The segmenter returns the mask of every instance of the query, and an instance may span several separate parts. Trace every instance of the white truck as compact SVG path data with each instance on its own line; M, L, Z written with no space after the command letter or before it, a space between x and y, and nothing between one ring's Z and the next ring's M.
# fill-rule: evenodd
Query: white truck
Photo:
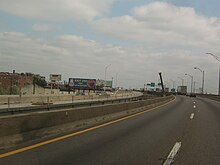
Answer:
M178 86L177 89L177 94L180 95L186 95L187 93L187 86Z

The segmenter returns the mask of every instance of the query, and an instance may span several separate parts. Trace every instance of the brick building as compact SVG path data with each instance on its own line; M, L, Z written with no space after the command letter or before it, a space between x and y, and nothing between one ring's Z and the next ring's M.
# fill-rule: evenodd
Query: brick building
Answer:
M5 88L11 88L13 86L17 86L19 88L25 87L27 85L32 85L33 83L33 74L25 73L15 73L15 71L12 72L14 73L4 72L0 72L0 87Z
M34 78L40 80L45 80L45 77L31 73L16 73L14 69L12 73L6 72L0 72L0 94L16 94L20 93L21 89L28 86L32 86L34 81Z

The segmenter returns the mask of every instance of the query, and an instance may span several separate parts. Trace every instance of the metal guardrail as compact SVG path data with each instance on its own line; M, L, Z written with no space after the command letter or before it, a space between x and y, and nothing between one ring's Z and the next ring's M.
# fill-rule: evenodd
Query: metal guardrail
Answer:
M143 100L143 96L138 96L134 97L118 98L117 99L113 98L114 99L98 100L94 100L79 102L67 103L57 104L53 104L47 103L43 105L36 106L20 107L6 108L0 109L0 116L10 115L27 113L36 112L56 110L68 109L72 108L89 107L101 105L105 105L116 104L126 102L134 101Z

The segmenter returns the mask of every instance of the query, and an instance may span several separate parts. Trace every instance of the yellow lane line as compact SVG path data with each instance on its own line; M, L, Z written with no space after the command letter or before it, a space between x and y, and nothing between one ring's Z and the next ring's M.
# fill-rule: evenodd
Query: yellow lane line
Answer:
M96 126L83 130L73 133L56 138L42 142L29 146L19 149L12 151L6 153L0 154L0 158L2 158L13 155L19 153L36 148L37 148L44 145L58 141L71 137L77 135L90 131L103 127L119 122L136 116L140 115L153 110L164 106L174 101L175 101L176 97L172 100L167 103L164 104L147 110L141 112L128 116L112 121Z

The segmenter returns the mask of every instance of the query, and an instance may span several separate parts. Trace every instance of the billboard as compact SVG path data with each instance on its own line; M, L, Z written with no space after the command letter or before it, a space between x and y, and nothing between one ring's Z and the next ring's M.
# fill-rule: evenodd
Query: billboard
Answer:
M50 80L53 81L61 81L61 74L50 74Z
M73 78L69 78L69 86L70 88L79 89L96 89L96 79L89 79Z
M108 81L107 79L107 81L98 79L96 82L96 86L101 87L112 87L112 81Z
M103 80L98 79L96 82L96 86L99 87L103 87L105 83L105 81Z
M106 87L112 87L112 81L106 81Z

